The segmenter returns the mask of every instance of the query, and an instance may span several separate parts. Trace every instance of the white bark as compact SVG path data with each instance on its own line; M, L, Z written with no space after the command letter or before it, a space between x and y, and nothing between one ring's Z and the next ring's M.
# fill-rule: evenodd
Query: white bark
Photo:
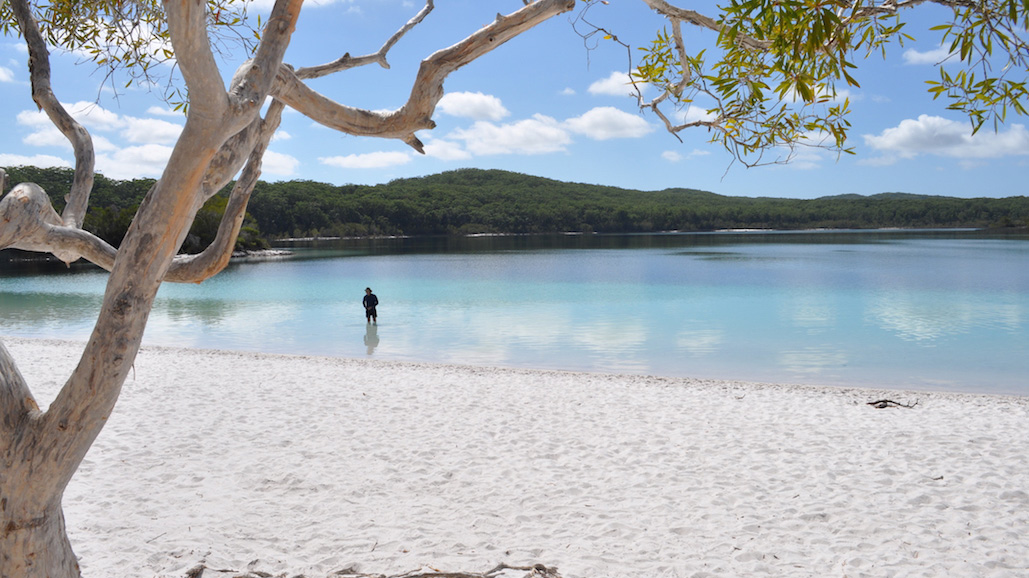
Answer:
M111 271L98 319L78 365L46 412L41 412L8 351L0 344L0 578L66 578L79 576L79 568L65 532L61 500L65 488L112 411L137 352L156 292L163 281L201 281L220 271L228 261L260 169L261 159L286 104L320 122L348 134L402 139L421 151L415 131L434 127L431 119L448 74L549 18L573 8L576 0L539 0L469 36L467 40L433 54L423 62L406 105L388 115L346 107L310 90L302 81L374 61L385 66L388 49L432 10L432 0L372 57L353 59L346 56L326 65L295 72L282 62L299 14L302 0L276 0L254 58L239 68L226 89L211 50L206 30L207 4L202 0L164 0L164 8L176 57L190 97L187 121L162 175L143 200L121 246L117 249L81 229L93 176L93 148L88 133L61 108L50 87L48 54L26 0L11 0L30 50L33 97L73 144L76 158L76 177L64 216L57 214L44 190L31 183L19 184L0 201L0 249L10 247L52 253L69 262L81 256ZM242 166L243 172L234 187L215 242L198 256L175 256L201 204L223 187ZM275 97L264 120L257 115L268 96ZM6 175L0 170L0 191Z
M415 135L415 131L435 128L432 118L436 105L443 94L443 82L449 74L552 16L571 10L575 5L574 0L538 0L507 16L498 16L494 22L474 33L459 43L435 53L422 62L407 103L397 110L387 114L344 106L318 93L303 83L300 74L314 74L303 70L295 72L288 67L281 68L271 94L293 108L327 127L354 135L400 139L420 152L424 152L422 143Z
M75 159L75 170L62 220L65 225L76 228L81 227L86 211L94 177L94 151L91 138L87 130L69 115L51 90L49 56L45 42L34 23L27 0L11 0L11 9L22 31L29 53L29 63L33 100L69 141L73 147ZM73 250L58 249L55 255L67 263L79 258Z

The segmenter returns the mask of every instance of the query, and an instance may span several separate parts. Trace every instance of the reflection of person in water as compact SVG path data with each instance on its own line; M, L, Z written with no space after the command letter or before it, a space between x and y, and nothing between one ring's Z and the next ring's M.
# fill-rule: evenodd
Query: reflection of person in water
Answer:
M366 318L368 323L377 323L377 313L376 308L378 304L378 299L372 292L371 288L365 288L365 295L363 299L363 305L366 311Z
M368 324L366 327L366 333L364 337L364 342L367 348L367 354L372 355L376 347L379 343L379 338L377 334L377 325L373 324Z

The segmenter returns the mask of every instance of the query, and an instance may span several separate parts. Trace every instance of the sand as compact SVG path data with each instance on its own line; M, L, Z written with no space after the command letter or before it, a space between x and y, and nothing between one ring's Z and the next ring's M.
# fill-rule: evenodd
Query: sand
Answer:
M350 566L367 573L395 574L412 570L485 571L500 563L556 566L564 578L738 576L882 577L887 576L1029 576L1029 398L967 394L885 391L471 367L144 347L108 424L64 495L68 531L86 577L182 577L192 566L320 577ZM4 339L44 407L75 364L82 345L57 341ZM884 398L917 406L876 409L867 402Z

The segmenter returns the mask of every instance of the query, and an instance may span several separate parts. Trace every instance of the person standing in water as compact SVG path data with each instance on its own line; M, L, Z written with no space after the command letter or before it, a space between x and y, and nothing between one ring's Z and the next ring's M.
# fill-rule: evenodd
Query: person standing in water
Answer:
M377 313L376 308L378 304L378 299L372 292L372 288L365 288L365 295L363 299L363 304L365 308L367 322L377 324Z

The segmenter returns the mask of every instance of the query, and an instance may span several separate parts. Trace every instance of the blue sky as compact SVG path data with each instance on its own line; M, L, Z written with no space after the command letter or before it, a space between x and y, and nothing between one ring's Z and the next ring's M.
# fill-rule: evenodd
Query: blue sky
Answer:
M886 61L877 56L858 62L861 87L847 89L853 113L850 144L858 155L841 157L815 149L802 151L790 164L750 168L738 164L700 128L682 134L683 143L665 131L656 116L640 113L623 80L631 58L639 53L597 37L585 40L578 32L589 28L571 23L575 13L554 18L449 76L435 118L437 129L418 133L428 148L421 156L399 141L347 136L323 127L295 112L287 113L266 157L262 179L270 181L305 179L340 184L374 184L468 167L501 169L562 180L646 190L686 187L728 195L806 198L851 193L907 192L965 197L1029 195L1029 118L1013 116L995 133L989 125L973 137L967 119L929 97L924 82L938 76L932 65L942 59L938 33L925 31L947 15L938 8L913 10L912 30L918 42L891 47ZM160 99L162 92L124 86L124 77L104 84L104 75L76 54L52 53L54 92L92 132L97 146L97 170L110 178L158 177L184 119ZM389 57L391 68L365 67L311 82L315 89L344 104L373 109L394 109L405 103L420 60L523 4L520 0L437 0L434 12L395 46ZM327 0L306 5L286 61L299 67L329 62L347 52L357 56L373 52L423 5L408 0ZM0 165L71 166L72 150L31 101L24 45L15 37L0 37ZM590 10L588 19L611 30L634 47L647 44L664 22L636 0L613 0ZM698 47L712 39L710 32L686 29L687 41ZM227 79L245 55L227 54L224 74ZM708 0L691 3L680 0L678 5L712 13Z

